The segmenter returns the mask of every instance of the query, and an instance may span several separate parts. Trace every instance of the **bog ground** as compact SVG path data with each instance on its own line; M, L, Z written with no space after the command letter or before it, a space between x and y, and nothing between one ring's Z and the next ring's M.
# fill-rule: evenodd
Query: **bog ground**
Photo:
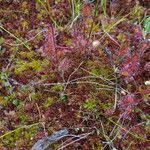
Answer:
M101 150L150 150L150 46L150 4L148 0L44 0L0 0L0 150Z

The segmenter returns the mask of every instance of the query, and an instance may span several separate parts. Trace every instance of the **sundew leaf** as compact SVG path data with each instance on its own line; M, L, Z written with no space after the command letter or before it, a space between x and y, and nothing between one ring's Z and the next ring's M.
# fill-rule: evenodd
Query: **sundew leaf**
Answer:
M45 37L45 43L43 47L43 53L45 56L53 61L57 60L56 59L56 51L55 47L54 34L54 28L51 26L49 26L46 32Z

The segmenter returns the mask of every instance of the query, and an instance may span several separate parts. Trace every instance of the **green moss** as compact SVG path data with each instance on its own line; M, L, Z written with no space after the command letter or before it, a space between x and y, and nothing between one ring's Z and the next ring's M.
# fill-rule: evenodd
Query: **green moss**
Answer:
M86 110L91 110L91 111L96 109L96 101L93 99L87 99L86 102L83 103L83 108L88 109Z
M111 72L110 68L105 67L101 67L99 68L93 68L91 69L91 73L95 74L97 76L102 76L106 78L109 78L111 74Z
M19 130L15 131L13 134L9 134L2 139L2 141L3 145L7 147L12 148L15 146L15 141L16 143L17 139L18 141L21 135L21 130Z
M26 124L27 120L28 122L29 116L25 114L20 113L22 114L18 113L19 118L19 122L22 124ZM19 116L19 114L20 114L20 115Z
M38 34L42 32L41 29L38 29L35 31L37 36L36 35L36 39L38 42L42 40L43 38L42 34ZM40 12L43 11L42 9Z
M29 62L24 60L17 60L15 66L14 65L14 70L15 74L19 74L18 75L23 73L25 71L31 68L32 69L36 72L39 72L43 70L45 66L46 66L50 63L46 60L42 60L44 61L38 60L33 60ZM32 53L31 54L32 56Z
M86 65L87 67L91 67L94 66L95 62L91 60L87 60Z
M64 42L65 45L68 46L72 45L72 40L70 39L66 39Z
M22 51L18 53L20 54L19 55L24 58L31 59L35 56L35 53L33 51L27 52Z
M5 97L0 96L0 107L3 106L7 106L8 102L3 98Z
M132 11L131 16L131 17L135 19L136 18L140 19L141 15L143 12L142 7L138 5L135 5Z
M15 74L21 74L22 73L29 68L28 63L28 62L22 60L18 60L20 61L17 61L15 67L14 65L14 70Z
M29 66L30 67L36 71L37 72L43 71L42 70L42 62L39 60L34 60L32 61L28 64Z
M29 27L29 23L25 20L24 19L21 23L22 29L24 31L28 29Z
M98 61L94 61L88 60L85 65L89 68L89 71L93 74L97 76L102 76L106 78L111 78L113 70L112 72L111 68L107 65L103 64L102 63Z
M103 149L103 145L99 142L95 143L92 145L92 150L102 150Z
M16 93L12 93L9 95L4 97L4 99L6 102L4 103L8 104L11 103L15 106L18 106L20 102L19 101L17 98L17 94Z
M48 79L49 77L49 75L45 74L47 75L41 75L41 79Z
M45 101L43 105L45 109L46 108L47 108L53 104L54 102L53 98L49 97L48 97L46 101Z
M85 29L87 33L91 32L91 26L93 26L92 31L93 32L99 32L100 31L99 24L95 24L93 21L93 19L89 18L85 20L86 28L87 29Z
M25 132L24 137L26 140L31 140L31 137L32 139L35 135L37 131L37 127L32 128L34 127L31 128L27 131Z
M4 146L11 148L14 148L15 147L15 143L20 139L22 138L25 140L23 141L28 141L27 143L29 144L31 140L31 138L32 138L34 137L36 133L38 128L36 127L32 127L28 129L27 129L24 131L23 129L19 129L15 130L16 131L12 133L7 135L1 139Z
M112 107L112 104L110 103L100 103L100 108L105 109L107 109Z
M13 105L18 106L20 103L18 99L14 99L12 102Z
M5 41L3 37L0 37L0 44L1 46L4 42Z
M41 95L40 93L36 92L32 92L29 97L29 98L31 101L35 101L39 99Z
M54 91L58 91L56 92L61 91L62 91L64 87L64 86L60 84L58 84L54 85L51 89Z
M9 72L8 72L4 71L6 72L1 72L0 75L0 80L1 78L0 83L2 86L0 87L5 87L6 91L9 93L13 92L12 91L12 86L9 80L9 76L10 76Z

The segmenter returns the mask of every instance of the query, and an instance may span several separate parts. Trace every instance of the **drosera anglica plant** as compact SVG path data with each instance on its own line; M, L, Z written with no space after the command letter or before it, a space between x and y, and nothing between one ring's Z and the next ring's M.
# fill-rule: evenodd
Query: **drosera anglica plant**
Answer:
M70 137L64 138L48 147L52 149L65 149L69 150L76 149L137 149L149 149L149 141L148 137L149 131L149 65L149 20L147 7L137 1L118 1L120 0L110 1L104 0L100 1L86 0L82 1L78 0L72 0L62 1L38 0L36 1L12 1L11 3L0 1L1 8L0 13L1 22L0 27L0 78L0 138L2 141L0 145L3 149L20 149L29 150L39 140L46 136L66 128L71 133Z

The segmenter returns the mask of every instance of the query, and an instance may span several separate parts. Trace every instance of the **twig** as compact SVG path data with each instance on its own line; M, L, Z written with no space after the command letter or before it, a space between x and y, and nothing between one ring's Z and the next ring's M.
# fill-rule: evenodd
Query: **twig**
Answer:
M108 118L108 120L122 129L129 134L137 139L141 139L139 140L150 142L150 140L146 139L145 138L133 133L134 132L130 132L126 129L117 123L113 121L113 120Z
M118 82L117 75L115 70L115 66L114 65L114 70L116 82L115 95L114 110L116 110L118 98L118 92L117 94L118 88Z
M50 83L40 84L43 86L47 86L58 85L67 85L68 87L69 83L70 85L73 84L93 84L101 86L105 86L109 88L113 88L113 86L105 85L106 84L101 84L96 82L88 81L76 81L78 82L73 82L59 83ZM63 92L64 94L64 91ZM66 87L66 86L65 86L65 87Z
M44 31L41 31L39 32L34 36L27 40L22 43L16 44L8 44L11 46L18 46L23 45L24 42L24 44L29 42L35 39L38 35L42 33ZM6 44L7 44L7 43L6 42Z
M101 76L97 76L97 75L81 67L81 69L85 71L91 75L96 76L94 77L98 77L102 80L108 83L114 84L114 82L110 81L110 80L105 78Z
M86 76L78 78L71 80L71 82L72 82L83 79L91 78L96 79L100 79L108 83L102 76ZM115 85L112 81L112 83L110 82L109 84Z
M107 135L108 141L107 142L102 149L102 150L106 149L105 148L108 144L109 142L109 145L112 144L112 143L118 135L119 130L112 140L110 138L114 132L115 130L115 129L120 128L115 125L112 130L110 134L109 135L108 137ZM120 116L118 120L117 121L117 125L119 123L122 118L122 115L121 118ZM116 127L117 127L118 128L116 128ZM107 139L106 138L106 140L107 140Z
M36 102L36 106L39 114L39 121L43 127L45 135L47 135L46 129L45 126L45 122L42 122L42 115L39 107L37 103Z
M82 139L86 138L88 136L94 132L92 130L92 132L84 134L85 135L81 134L84 136L82 136L78 139L71 142L55 150L61 150L70 145L76 142L81 140Z
M6 32L17 40L21 43L23 44L21 45L23 45L30 51L31 51L29 47L21 40L13 34L4 28L5 27L0 26L0 28L4 30Z
M69 83L70 79L72 76L73 75L75 74L83 63L83 60L75 70L74 68L74 70L69 76L67 80L66 84L62 93L62 95L65 91Z

